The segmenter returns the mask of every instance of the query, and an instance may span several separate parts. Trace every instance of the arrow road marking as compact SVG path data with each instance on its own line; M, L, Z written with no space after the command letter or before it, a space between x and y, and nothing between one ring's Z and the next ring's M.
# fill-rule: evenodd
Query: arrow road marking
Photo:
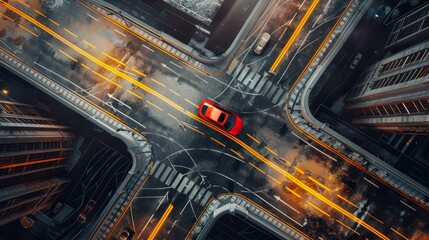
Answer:
M128 105L123 102L115 97L111 94L107 94L108 97L118 102L122 105L130 109L131 110L133 109Z
M181 75L172 69L167 66L166 64L162 63L161 62L162 67L163 67L168 70L172 72L178 76L181 77Z
M274 198L278 201L279 201L293 210L298 213L300 213L300 212L284 201L282 200L280 196L274 195Z

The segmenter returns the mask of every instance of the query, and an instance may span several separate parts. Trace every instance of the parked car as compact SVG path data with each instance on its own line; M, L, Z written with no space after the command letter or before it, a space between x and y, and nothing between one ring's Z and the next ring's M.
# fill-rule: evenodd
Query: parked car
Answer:
M218 104L212 101L208 100L203 100L200 105L198 112L201 117L226 130L228 132L233 135L236 135L240 133L243 127L242 119L236 114L230 111L225 109Z
M21 218L20 221L21 226L26 229L29 228L30 228L35 224L35 220L34 220L31 218L27 216L25 216Z
M124 228L121 232L119 236L118 240L131 240L132 237L134 233L129 229L128 228Z
M263 51L267 45L271 37L272 36L268 33L266 32L262 34L262 35L257 42L253 50L255 54L260 55Z
M350 65L350 67L349 65L350 69L355 69L356 67L359 63L362 57L362 53L357 53L354 59Z
M54 207L52 211L53 214L57 214L59 210L60 210L63 205L61 202L57 202Z
M81 223L83 223L85 222L87 218L89 213L91 212L94 207L96 202L95 201L91 199L85 206L80 213L77 218L77 221Z
M386 12L386 6L382 5L378 7L374 13L373 18L373 19L378 20L379 20L384 17L384 16Z

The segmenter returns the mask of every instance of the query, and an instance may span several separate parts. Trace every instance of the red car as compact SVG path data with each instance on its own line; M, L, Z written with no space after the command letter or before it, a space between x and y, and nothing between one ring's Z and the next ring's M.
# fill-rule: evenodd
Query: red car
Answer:
M242 119L236 114L224 109L216 103L208 100L204 100L200 103L198 114L203 118L210 121L224 129L231 134L235 136L240 133L243 127Z

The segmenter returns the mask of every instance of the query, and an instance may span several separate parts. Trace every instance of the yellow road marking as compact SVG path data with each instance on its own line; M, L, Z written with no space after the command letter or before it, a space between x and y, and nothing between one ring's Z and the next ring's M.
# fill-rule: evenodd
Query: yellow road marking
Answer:
M47 16L41 12L37 10L34 10L35 12L42 16L46 18Z
M60 24L53 20L49 18L47 19L56 25L59 26L60 26Z
M170 91L175 94L175 95L180 96L180 94L171 89L168 90Z
M273 150L266 146L264 146L264 148L276 156L278 156L278 154Z
M274 181L280 185L282 185L282 183L281 182L270 175L266 175L269 177Z
M257 170L264 174L266 173L261 169L252 163L250 162L248 162L248 164L255 168Z
M144 77L147 77L147 75L142 72L137 70L138 69L132 68L132 72L133 71L139 74Z
M152 81L164 87L165 87L167 86L162 83L152 78L150 78Z
M247 133L246 135L250 138L255 142L259 144L260 144L260 141L256 139L256 138L251 135Z
M336 219L336 223L337 222L349 230L357 234L358 235L360 235L360 233L359 233L345 224L346 223L343 223L340 221Z
M226 145L216 139L212 137L211 136L211 140L215 142L223 147L227 146Z
M192 105L197 108L199 108L199 106L192 102L186 98L185 97L185 101L186 101Z
M93 70L92 71L93 73L105 80L113 84L118 87L122 88L123 87L119 84L111 80L97 72Z
M60 49L57 50L72 60L76 62L78 62L78 60L74 58L65 52Z
M155 239L156 236L159 231L165 222L167 218L171 212L173 208L173 206L174 205L170 204L169 205L164 213L156 225L154 229L148 238L148 240L152 240Z
M325 189L329 191L331 191L331 189L329 189L329 188L325 186L321 183L311 177L308 177L308 179L309 179L318 185Z
M20 24L19 23L19 27L20 27L31 34L37 37L38 37L38 35L27 28Z
M120 61L115 58L104 52L101 53L110 59L123 66L126 66L126 64Z
M239 153L233 149L230 149L230 151L231 151L241 158L242 159L244 159L244 157Z
M284 188L286 189L294 195L298 197L299 198L301 198L301 196L291 189L287 187Z
M331 217L328 213L324 211L312 203L308 201L306 201L309 205L313 207L325 215L329 217Z
M341 199L351 205L355 207L355 208L359 208L357 205L348 200L344 197L343 197L338 194L337 193L337 197Z
M78 38L78 36L69 30L65 28L63 28L66 32L75 37Z
M301 31L310 16L313 12L319 1L320 0L314 0L301 21L291 36L271 67L270 70L271 72L275 72L278 66L283 59L286 53L292 45Z
M85 40L83 40L84 43L93 48L96 49L96 47L90 43Z
M139 95L138 94L133 92L133 91L127 89L127 92L136 97L139 99L143 99L143 97Z
M145 101L159 110L162 111L163 111L163 109L155 104L151 102L148 100Z

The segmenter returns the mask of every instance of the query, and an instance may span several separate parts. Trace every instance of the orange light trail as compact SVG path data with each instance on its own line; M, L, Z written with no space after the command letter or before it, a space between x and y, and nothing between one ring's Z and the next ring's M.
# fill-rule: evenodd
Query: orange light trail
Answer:
M257 170L262 173L265 174L265 172L261 169L252 163L250 162L247 163Z
M256 138L251 135L247 133L246 135L255 142L259 144L260 144L260 141L256 139Z
M344 223L336 219L336 223L337 222L349 230L357 234L358 235L360 235L360 233L359 233L353 229L348 226Z
M376 229L339 206L322 195L315 190L306 185L285 170L271 162L249 146L239 139L229 134L220 128L211 124L207 121L198 117L197 115L184 110L184 108L157 92L136 80L112 67L73 44L69 41L52 30L18 9L2 0L0 0L4 6L11 10L59 40L74 50L103 68L115 74L137 86L163 101L169 105L193 119L205 125L214 129L223 135L234 141L250 153L270 167L283 175L298 186L302 188L329 206L352 220L360 223L364 227L382 239L389 239Z
M329 191L330 191L332 190L327 187L325 186L324 185L313 178L312 177L308 177L308 179L315 183L319 186Z
M308 201L306 201L307 203L308 204L319 211L320 212L325 215L329 217L331 217L331 215L330 215L326 212L321 209L312 203Z
M286 189L294 195L298 197L299 198L301 198L301 196L291 189L287 187L284 188Z
M19 27L20 27L29 33L35 36L36 37L38 37L38 35L27 28L20 24L19 23Z
M229 150L238 156L242 159L244 159L244 157L239 153L233 149L231 149Z
M360 208L358 206L350 201L343 197L338 194L337 193L337 197L341 199L347 203L355 207L356 208Z
M286 53L289 49L301 31L310 16L313 12L319 1L320 0L314 0L311 5L305 14L303 18L289 39L277 58L273 64L270 69L270 72L275 72L278 66L283 59Z
M223 147L227 146L218 140L212 137L210 137L212 141L213 141L222 146Z
M148 238L148 240L154 240L159 231L162 226L165 222L171 212L173 208L173 205L171 204L170 203L166 210L160 219L152 232Z
M12 164L1 166L0 165L0 169L5 169L19 167L38 164L49 162L60 161L66 159L61 157L59 158L53 158L41 160L34 161L21 163Z
M101 53L110 59L123 66L126 67L126 64L119 60L118 60L115 58L104 52Z

